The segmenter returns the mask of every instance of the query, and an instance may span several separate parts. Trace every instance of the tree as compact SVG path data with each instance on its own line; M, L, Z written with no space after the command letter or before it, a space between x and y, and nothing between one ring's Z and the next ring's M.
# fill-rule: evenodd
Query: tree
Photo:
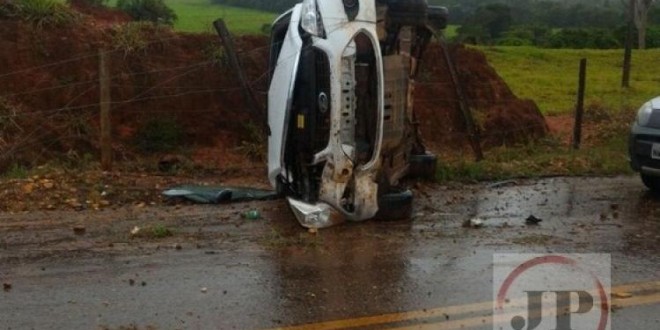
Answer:
M467 19L466 23L458 31L462 39L472 40L477 41L474 43L486 42L490 43L502 37L504 33L511 27L512 22L511 7L501 4L490 4L485 6L479 7L473 15Z
M633 14L634 12L634 22L637 28L638 32L638 41L639 49L646 49L646 34L648 19L648 13L654 1L655 0L632 0L631 3L634 7Z

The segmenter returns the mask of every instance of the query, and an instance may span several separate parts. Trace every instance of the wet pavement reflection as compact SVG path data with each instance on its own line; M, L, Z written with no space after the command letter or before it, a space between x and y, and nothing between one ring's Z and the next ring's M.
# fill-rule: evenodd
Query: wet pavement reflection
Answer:
M409 221L350 223L311 234L299 227L283 201L252 203L245 207L261 209L264 221L233 220L219 223L217 208L200 208L196 218L179 220L183 232L186 226L207 234L198 236L198 248L181 251L145 248L144 253L117 256L103 255L82 259L35 260L11 265L0 270L0 278L11 277L16 283L14 290L1 295L0 308L6 317L0 317L1 328L116 328L133 324L141 328L226 329L271 328L413 311L422 313L444 306L455 306L492 301L493 253L611 253L613 262L612 277L614 285L636 282L660 280L660 198L647 192L635 177L609 178L555 178L462 186L416 185L415 218ZM466 314L458 311L435 314L422 318L383 318L387 323L365 323L365 328L410 327L430 322L448 322L471 316L487 317L491 310L481 309ZM615 314L614 323L627 328L657 328L658 316L647 306ZM475 218L483 220L482 228L464 226L465 222ZM543 220L537 225L529 225L525 221L530 215ZM148 282L145 286L126 284L130 279Z

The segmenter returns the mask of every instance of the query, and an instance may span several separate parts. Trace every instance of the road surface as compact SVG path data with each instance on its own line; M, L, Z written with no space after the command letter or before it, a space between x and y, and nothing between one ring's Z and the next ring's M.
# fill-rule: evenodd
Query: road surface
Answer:
M312 234L299 227L283 201L256 202L219 206L175 205L164 207L122 207L107 211L64 212L60 211L0 215L0 277L4 290L0 292L0 329L348 329L492 329L493 261L494 253L603 253L612 255L612 329L660 329L660 199L648 193L635 177L608 178L557 178L464 186L416 185L415 218L408 221L347 224ZM261 212L264 218L252 221L241 217L242 212L255 209ZM484 220L481 229L463 225L474 217ZM528 226L524 220L531 215L543 220L538 226Z

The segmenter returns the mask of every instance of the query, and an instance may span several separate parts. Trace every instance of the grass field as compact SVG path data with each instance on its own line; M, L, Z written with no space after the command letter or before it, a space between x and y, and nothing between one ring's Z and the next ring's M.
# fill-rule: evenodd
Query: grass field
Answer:
M660 66L655 64L660 55L660 49L633 51L633 64L630 89L621 88L623 50L583 50L545 49L530 47L479 47L487 56L490 63L505 80L518 96L535 100L545 114L565 114L573 111L576 100L579 64L580 58L587 58L588 62L586 100L586 104L597 103L613 111L624 109L637 109L646 101L660 94Z
M212 22L218 18L223 18L233 33L242 34L259 34L264 24L270 24L277 16L277 14L260 11L220 5L211 4L210 0L164 0L165 3L176 12L178 19L175 23L174 29L183 32L193 32L197 33L202 32L215 33L212 26ZM113 8L116 4L117 0L110 0L107 5ZM62 3L66 0L55 0Z
M277 14L241 8L210 4L210 0L165 0L165 3L176 12L179 18L175 24L174 28L179 31L188 32L214 32L211 23L218 18L223 18L232 32L240 34L249 34L260 33L264 24L269 24L276 18Z

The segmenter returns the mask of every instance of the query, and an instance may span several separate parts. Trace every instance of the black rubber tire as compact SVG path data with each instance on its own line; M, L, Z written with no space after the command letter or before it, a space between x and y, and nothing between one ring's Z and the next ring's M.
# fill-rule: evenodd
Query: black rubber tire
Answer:
M392 221L409 219L412 217L413 207L413 193L409 190L404 190L404 191L385 194L381 196L378 201L379 206L379 210L374 218L382 221Z
M429 6L428 11L428 22L431 27L438 30L442 30L446 29L448 22L448 11L446 7L438 6Z
M430 154L426 154L422 155L411 155L409 163L410 164L409 173L409 177L416 178L424 178L422 179L432 180L436 178L437 170L437 156Z
M402 26L408 25L412 26L416 26L425 24L428 16L428 5L426 0L390 0L388 3L388 20L390 24L394 24Z
M643 182L646 187L650 190L655 193L660 193L660 177L653 176L642 174L640 174L642 182Z

